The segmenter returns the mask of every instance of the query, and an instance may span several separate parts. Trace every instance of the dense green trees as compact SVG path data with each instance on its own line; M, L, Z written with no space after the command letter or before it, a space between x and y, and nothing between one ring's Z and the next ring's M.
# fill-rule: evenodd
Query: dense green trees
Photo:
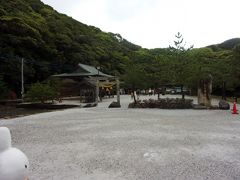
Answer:
M140 74L144 77L144 81L140 81L138 85L141 87L147 86L152 88L166 85L173 84L180 86L181 85L191 88L193 93L196 94L199 80L208 77L210 74L213 78L213 93L220 95L222 90L223 84L226 84L227 95L240 95L238 91L240 84L240 44L235 44L234 48L230 50L228 49L222 49L220 45L215 45L213 49L211 46L205 48L193 49L185 49L178 45L183 41L179 40L180 41L176 41L176 47L172 47L164 49L153 49L149 50L145 61L143 56L141 61L134 60L135 66L139 69L143 69ZM137 74L133 70L128 73L125 76L132 73ZM129 69L133 69L131 64ZM135 81L135 87L136 83L139 81Z
M85 25L65 15L58 13L50 7L44 4L39 0L16 0L12 1L1 1L0 6L0 66L0 70L6 83L12 87L9 88L19 93L19 78L18 78L20 59L25 58L26 81L28 85L37 81L41 81L53 74L73 71L79 62L96 66L101 65L102 69L110 74L119 74L124 72L125 62L129 60L129 54L141 48L129 42L117 34L103 32L99 29L95 27ZM15 73L12 75L7 73Z
M240 42L239 38L229 40L218 45L212 45L206 48L190 49L184 47L182 38L180 33L176 35L175 48L158 49L145 49L131 43L126 40L118 34L102 32L101 30L95 27L83 24L65 15L57 13L54 9L44 4L39 0L12 0L10 1L1 1L0 6L0 73L2 80L8 88L8 89L20 94L21 80L21 58L24 58L24 73L26 90L30 88L32 83L45 80L51 75L59 73L70 72L74 71L79 62L95 66L101 66L104 72L122 77L125 82L125 87L140 88L153 88L168 84L173 84L184 85L196 90L199 79L211 73L213 77L214 92L218 94L221 90L223 82L226 82L226 86L227 90L236 93L240 85Z

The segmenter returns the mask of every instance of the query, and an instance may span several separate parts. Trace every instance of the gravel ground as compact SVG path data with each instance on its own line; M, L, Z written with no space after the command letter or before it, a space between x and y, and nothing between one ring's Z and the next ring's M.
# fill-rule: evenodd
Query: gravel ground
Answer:
M107 107L113 99L106 99L95 108L78 108L52 112L43 113L9 120L1 120L0 125L9 127L12 132L14 146L24 151L29 158L31 166L30 175L30 180L149 180L172 179L192 180L195 179L213 179L217 180L228 179L240 179L240 119L239 115L232 115L230 111L212 110L171 110L149 109L127 109L127 105L130 100L129 96L121 96L122 108L118 109L108 109Z

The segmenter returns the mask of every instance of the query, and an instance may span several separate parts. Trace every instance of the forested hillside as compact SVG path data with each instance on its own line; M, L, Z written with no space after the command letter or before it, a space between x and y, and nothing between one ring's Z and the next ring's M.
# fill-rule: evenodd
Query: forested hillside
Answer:
M11 89L18 90L20 79L20 58L24 58L26 67L25 70L26 83L30 83L36 81L40 81L46 78L50 75L63 72L73 71L76 66L79 62L96 66L99 65L106 71L112 74L116 74L123 73L124 66L129 60L129 54L134 51L140 49L140 47L131 43L124 39L118 34L106 33L95 27L83 24L63 14L60 14L50 7L37 0L8 0L10 1L1 0L0 7L0 55L1 59L0 64L0 71L5 81Z
M8 89L20 94L21 80L21 58L24 58L24 69L25 85L27 89L32 83L44 80L54 74L73 71L79 62L95 66L101 66L103 71L113 75L119 75L125 81L124 85L133 88L140 88L157 87L166 84L181 84L196 90L199 79L212 74L214 85L214 92L219 92L224 81L227 83L227 90L235 93L240 86L240 39L238 38L229 40L217 45L212 45L205 48L193 49L176 48L154 49L145 49L133 44L129 42L118 34L102 32L99 28L83 24L63 14L58 13L51 7L44 4L39 0L0 0L0 91Z

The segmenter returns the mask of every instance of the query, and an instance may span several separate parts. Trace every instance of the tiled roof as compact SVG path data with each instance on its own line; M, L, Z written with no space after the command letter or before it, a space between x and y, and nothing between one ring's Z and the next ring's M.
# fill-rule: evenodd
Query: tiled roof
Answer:
M53 76L58 77L80 77L95 76L110 77L108 78L115 77L110 75L109 75L102 72L95 68L95 67L79 63L79 67L75 72L71 73L67 73L55 75Z

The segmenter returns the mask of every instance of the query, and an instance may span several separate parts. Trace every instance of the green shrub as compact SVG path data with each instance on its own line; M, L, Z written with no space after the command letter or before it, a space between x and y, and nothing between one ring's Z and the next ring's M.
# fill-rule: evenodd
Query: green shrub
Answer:
M33 84L28 92L27 91L26 97L30 99L30 100L34 102L38 102L40 101L41 103L45 103L45 102L50 100L52 101L57 97L57 93L50 85L41 83L38 82L38 83Z
M50 78L46 80L46 82L49 86L53 88L53 90L59 94L61 93L59 92L62 86L62 81L58 78L54 77L50 77Z

